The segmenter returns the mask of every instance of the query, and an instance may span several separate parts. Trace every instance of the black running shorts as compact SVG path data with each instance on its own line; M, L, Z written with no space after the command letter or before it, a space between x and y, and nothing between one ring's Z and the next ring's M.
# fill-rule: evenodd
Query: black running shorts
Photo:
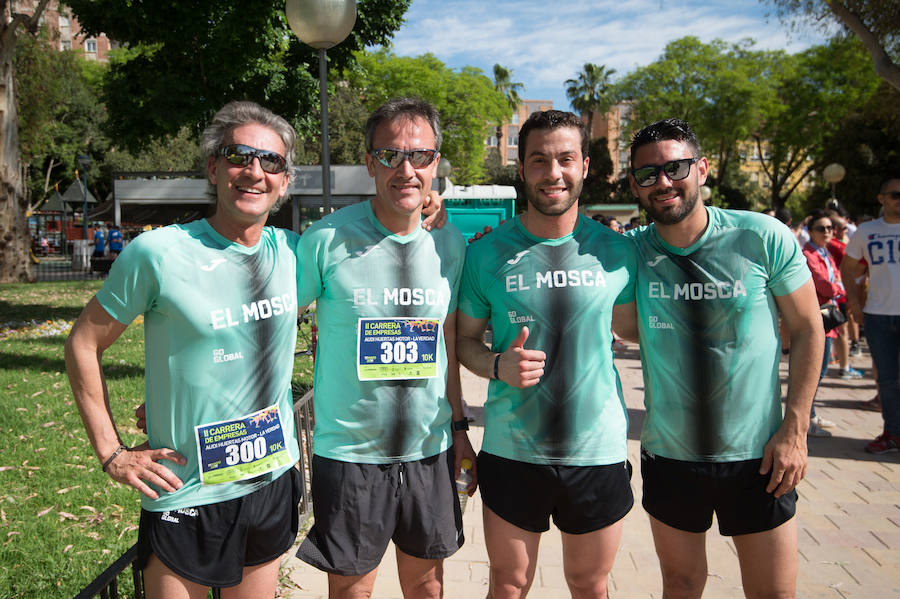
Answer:
M139 530L137 564L139 569L145 568L151 554L155 555L166 567L187 580L207 586L220 588L240 585L244 567L260 565L279 557L291 547L297 534L299 521L297 506L301 497L301 477L296 468L291 468L273 482L247 495L232 500L195 507L162 512L141 511Z
M418 461L384 464L362 464L339 461L314 455L312 465L312 492L315 523L297 552L297 557L323 571L344 576L362 575L375 569L380 563L390 540L405 554L422 559L443 559L455 553L463 544L462 519L453 478L453 449Z
M794 490L778 498L766 491L771 474L759 475L760 459L731 462L694 462L675 460L655 455L641 449L641 467L643 483L643 506L648 514L667 525L680 530L697 533L706 532L711 526L714 511L721 535L732 536L772 530L792 518L795 513L797 494Z
M569 466L534 464L503 458L483 451L478 454L478 476L482 499L485 505L503 519L522 529L533 532L544 532L548 530L550 516L561 531L571 534L584 534L605 528L623 518L630 510L634 502L630 485L631 469L629 462L591 466Z

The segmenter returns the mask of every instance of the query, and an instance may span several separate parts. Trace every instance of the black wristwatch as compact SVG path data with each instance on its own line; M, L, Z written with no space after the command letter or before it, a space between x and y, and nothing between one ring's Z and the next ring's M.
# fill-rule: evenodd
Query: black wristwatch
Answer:
M464 431L469 431L469 420L465 418L461 420L451 421L451 432Z

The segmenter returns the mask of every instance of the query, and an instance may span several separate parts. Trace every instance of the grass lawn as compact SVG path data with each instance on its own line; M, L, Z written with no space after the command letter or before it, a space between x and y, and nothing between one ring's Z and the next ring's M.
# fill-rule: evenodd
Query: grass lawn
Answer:
M0 459L0 599L19 597L72 597L136 541L139 503L138 492L115 482L102 472L84 430L65 375L63 348L68 328L103 281L73 281L45 283L0 285L0 435L4 439ZM143 400L143 322L139 317L104 355L104 364L114 416L124 442L131 447L147 439L134 425L133 411ZM312 383L312 360L302 355L295 362L294 383L306 388ZM130 577L120 580L120 592L129 597Z

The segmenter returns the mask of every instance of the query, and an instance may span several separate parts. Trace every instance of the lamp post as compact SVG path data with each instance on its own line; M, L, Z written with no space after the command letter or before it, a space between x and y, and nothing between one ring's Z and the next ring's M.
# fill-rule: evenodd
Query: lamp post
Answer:
M86 186L87 178L87 170L92 161L89 155L83 154L79 154L76 159L81 168L83 175L83 238L88 241L88 219L87 196L87 190Z
M327 91L327 63L326 50L342 42L352 30L356 19L356 0L286 0L285 11L289 26L299 40L319 50L320 92L321 117L323 210L327 215L331 210L330 173L328 135Z
M699 191L701 199L704 203L708 202L711 197L712 193L711 188L705 185L700 187Z
M452 171L452 166L449 160L443 157L441 157L438 163L436 173L438 179L439 193L443 194L447 187L448 182L447 179Z
M831 163L823 169L823 177L831 186L831 201L837 204L837 200L835 196L835 187L838 182L842 181L846 173L845 169L840 163Z

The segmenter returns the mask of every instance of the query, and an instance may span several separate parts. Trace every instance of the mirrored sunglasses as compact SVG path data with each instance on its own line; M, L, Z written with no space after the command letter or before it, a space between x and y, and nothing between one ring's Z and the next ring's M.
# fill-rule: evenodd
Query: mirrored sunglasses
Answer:
M278 153L266 150L260 150L247 145L237 144L223 146L219 152L230 164L245 167L251 163L254 158L259 158L260 167L265 173L276 174L286 171L286 159Z
M698 161L698 158L687 158L683 159L669 161L662 165L649 165L631 170L632 174L637 185L641 187L648 187L654 185L657 181L660 171L664 172L670 180L675 181L685 179L688 175L692 165Z
M422 149L404 150L393 148L379 148L371 150L370 155L387 168L396 168L402 165L404 160L409 160L411 166L416 169L425 167L433 162L438 153L435 149Z

